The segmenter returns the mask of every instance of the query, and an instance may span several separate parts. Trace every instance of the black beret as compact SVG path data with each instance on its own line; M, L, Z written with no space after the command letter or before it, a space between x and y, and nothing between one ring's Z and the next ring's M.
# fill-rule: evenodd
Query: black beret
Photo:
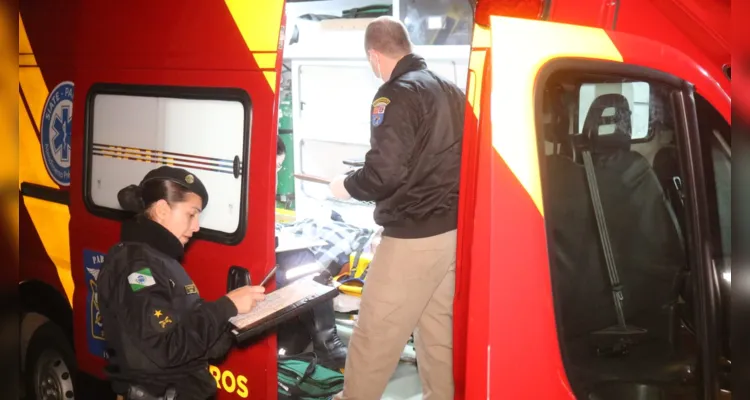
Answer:
M162 166L147 173L140 184L141 187L147 182L155 180L167 180L179 185L199 196L202 200L202 206L204 210L208 203L209 198L208 193L204 185L196 175L184 169L166 166Z

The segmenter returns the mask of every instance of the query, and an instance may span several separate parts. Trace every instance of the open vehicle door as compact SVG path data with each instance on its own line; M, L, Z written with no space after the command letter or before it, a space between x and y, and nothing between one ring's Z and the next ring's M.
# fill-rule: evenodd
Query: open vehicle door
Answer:
M459 246L459 270L456 310L456 354L465 347L465 360L457 359L457 391L464 398L585 398L596 399L717 398L728 389L729 354L723 343L729 333L721 326L724 285L720 261L732 258L726 235L727 184L729 149L729 96L696 62L674 49L646 39L600 29L492 16L488 27L475 27L468 96L479 126L475 135L467 122L462 190L462 241Z
M123 187L139 183L147 171L165 164L188 169L203 181L209 193L210 202L201 216L201 227L182 263L196 285L183 288L187 292L197 290L204 299L214 300L226 293L230 268L234 266L234 281L243 282L242 270L249 271L252 282L257 284L274 264L273 210L274 152L276 141L278 72L281 62L280 28L283 23L283 0L255 2L231 1L207 2L180 9L177 15L168 3L152 3L146 14L140 6L103 12L98 2L81 1L78 18L86 24L77 24L75 40L79 66L70 78L75 82L74 115L72 122L72 171L70 179L71 255L75 285L74 314L75 330L78 359L87 372L102 375L106 336L99 319L95 279L104 254L119 240L120 222L127 217L120 209L116 194ZM276 398L276 342L272 335L245 350L236 350L219 366L211 366L210 373L216 378L219 396L265 399ZM118 26L129 20L138 30L128 30ZM177 18L181 22L164 24Z

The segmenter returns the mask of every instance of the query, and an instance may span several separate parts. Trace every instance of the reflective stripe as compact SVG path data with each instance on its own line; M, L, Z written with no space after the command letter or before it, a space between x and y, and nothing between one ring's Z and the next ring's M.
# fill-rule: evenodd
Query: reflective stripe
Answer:
M284 0L276 0L250 1L246 0L225 0L226 5L249 50L252 54L258 66L263 72L274 94L276 90L276 75L277 53L279 49L279 37Z
M24 161L19 163L19 189L22 182L28 182L56 189L60 188L49 176L44 165L39 139L36 134L37 130L25 108L22 97L19 93L19 158ZM21 81L21 87L26 95L26 87L23 81Z
M19 59L23 58L25 62L23 67L19 68L19 82L22 88L30 110L34 119L34 126L39 127L44 103L48 95L48 89L37 64L25 30L25 28L19 12ZM19 100L19 107L24 108L24 106ZM33 64L28 62L33 60Z
M601 29L578 26L503 17L491 17L492 48L492 92L490 109L492 125L492 141L494 149L502 158L531 197L540 213L544 215L541 189L535 120L534 92L537 74L542 66L551 59L566 57L601 59L622 62L622 56L605 31Z
M47 254L55 266L62 286L72 307L74 287L71 269L69 232L68 231L70 216L68 206L24 196L24 204L30 216Z
M19 59L28 63L19 69L19 158L24 161L19 163L19 191L22 181L58 189L59 187L50 177L44 165L39 138L37 134L44 104L48 91L40 70L36 64L20 13L19 14ZM23 202L46 252L54 264L60 281L71 307L73 302L74 284L71 271L69 231L70 212L68 206L24 196ZM18 232L17 228L12 232Z

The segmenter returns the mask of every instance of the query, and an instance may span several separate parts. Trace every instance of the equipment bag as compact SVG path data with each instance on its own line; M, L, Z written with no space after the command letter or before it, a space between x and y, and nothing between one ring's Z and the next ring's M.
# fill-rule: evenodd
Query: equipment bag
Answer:
M318 365L317 355L311 352L290 356L280 356L278 363L278 399L311 400L326 400L343 390L344 376L340 372L331 370L322 366Z

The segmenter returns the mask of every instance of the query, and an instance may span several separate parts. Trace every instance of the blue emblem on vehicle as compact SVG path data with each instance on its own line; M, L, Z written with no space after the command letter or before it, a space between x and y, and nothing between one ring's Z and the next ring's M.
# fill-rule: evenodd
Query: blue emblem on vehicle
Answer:
M87 309L87 343L89 352L98 357L107 358L105 337L98 299L97 280L104 258L104 254L93 250L84 249L83 254L85 271L84 273L87 284L87 293L86 297Z
M70 186L70 164L72 119L74 87L73 82L65 81L58 84L49 94L45 102L42 116L40 138L43 159L47 170L51 178L60 186Z

